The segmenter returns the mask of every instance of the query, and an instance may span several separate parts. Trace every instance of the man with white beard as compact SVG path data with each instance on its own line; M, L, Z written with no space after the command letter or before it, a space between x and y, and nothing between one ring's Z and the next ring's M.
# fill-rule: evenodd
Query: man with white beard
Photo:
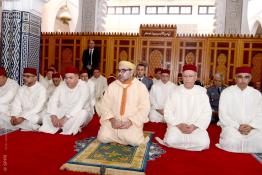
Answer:
M79 79L78 70L74 67L65 67L65 83L61 84L55 91L51 97L47 105L47 113L43 119L43 124L39 130L40 131L48 133L53 134L57 132L61 129L62 130L61 134L65 135L69 135L73 134L74 135L81 131L83 124L87 123L93 118L88 115L88 111L84 108L86 103L90 100L89 95L87 88L86 83Z
M211 114L212 112L208 97L206 93L206 89L200 86L194 84L197 79L197 69L195 65L188 64L183 66L183 71L182 76L183 80L183 84L176 88L174 92L171 96L167 101L164 110L164 118L166 122L168 127L165 135L163 140L157 137L156 140L165 145L174 148L192 151L200 151L209 148L210 140L208 134L206 130L209 125L211 118Z
M6 68L0 67L0 128L5 128L5 126L4 126L6 122L10 122L10 110L11 104L16 94L19 87L18 83L14 80L11 79L7 77L5 69Z
M220 98L219 107L219 124L221 125L222 129L220 136L219 144L216 145L222 149L230 152L247 153L261 153L262 151L262 96L260 92L252 87L248 86L248 85L252 78L251 73L251 67L237 67L236 70L236 85L231 86L225 89L222 93Z
M166 69L161 69L161 71L160 80L154 84L153 85L150 91L150 98L151 108L149 116L151 122L165 122L164 119L164 107L167 100L168 96L174 92L176 85L170 81L170 70Z

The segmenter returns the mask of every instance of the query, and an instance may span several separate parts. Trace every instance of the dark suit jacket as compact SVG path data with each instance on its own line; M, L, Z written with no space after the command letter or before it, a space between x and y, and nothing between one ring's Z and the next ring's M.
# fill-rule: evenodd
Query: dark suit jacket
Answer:
M83 69L87 69L87 65L91 65L93 71L94 68L99 68L100 62L100 53L98 49L96 48L94 48L92 58L92 66L91 63L91 55L89 55L89 48L84 50L82 59L83 65ZM90 71L89 69L88 71Z
M211 107L214 111L218 111L219 105L220 93L221 95L222 91L227 87L223 86L221 87L221 91L219 92L218 88L214 86L212 86L207 89L207 94L208 94Z
M153 81L150 79L146 77L143 77L142 81L143 85L144 83L147 88L149 92L153 84Z

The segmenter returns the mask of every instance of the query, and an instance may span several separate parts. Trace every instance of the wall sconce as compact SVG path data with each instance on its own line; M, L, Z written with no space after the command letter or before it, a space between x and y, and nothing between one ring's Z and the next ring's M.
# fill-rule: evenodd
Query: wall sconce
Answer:
M62 7L61 8L62 12L60 13L59 18L64 24L69 24L69 22L72 18L69 10L67 6L67 2L66 0L66 5Z

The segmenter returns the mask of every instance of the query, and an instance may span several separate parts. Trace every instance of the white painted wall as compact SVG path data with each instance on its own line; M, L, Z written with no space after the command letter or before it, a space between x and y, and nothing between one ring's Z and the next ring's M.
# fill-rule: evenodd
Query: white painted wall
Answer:
M43 7L43 11L42 22L41 31L44 32L54 32L55 21L56 19L57 13L61 7L65 5L66 4L66 0L49 0ZM79 14L78 16L79 9L78 11L79 5L79 0L67 0L67 5L72 17L72 19L69 23L69 26L70 32L75 32L76 30L77 22Z
M255 34L257 28L259 23L260 23L261 26L262 24L262 0L249 0L248 5L248 9L247 13L248 23L249 29L251 34Z
M3 10L13 10L26 11L34 14L38 16L41 16L42 14L42 8L45 2L46 4L47 0L3 0L2 2L2 6Z
M198 5L215 5L215 0L160 0L162 1L148 0L144 1L140 0L125 1L119 0L107 0L108 6L140 6L140 15L107 15L105 19L106 22L105 27L105 31L110 32L138 32L140 24L176 24L178 33L213 33L214 26L214 15L198 15ZM149 5L192 5L192 15L145 15L145 6Z

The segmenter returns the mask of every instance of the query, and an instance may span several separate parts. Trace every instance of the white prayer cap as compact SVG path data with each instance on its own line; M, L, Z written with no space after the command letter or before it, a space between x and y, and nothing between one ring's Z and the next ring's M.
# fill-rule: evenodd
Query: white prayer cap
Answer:
M135 64L132 63L128 61L120 61L119 63L119 67L120 65L127 66L125 67L132 69L133 71L136 67Z

